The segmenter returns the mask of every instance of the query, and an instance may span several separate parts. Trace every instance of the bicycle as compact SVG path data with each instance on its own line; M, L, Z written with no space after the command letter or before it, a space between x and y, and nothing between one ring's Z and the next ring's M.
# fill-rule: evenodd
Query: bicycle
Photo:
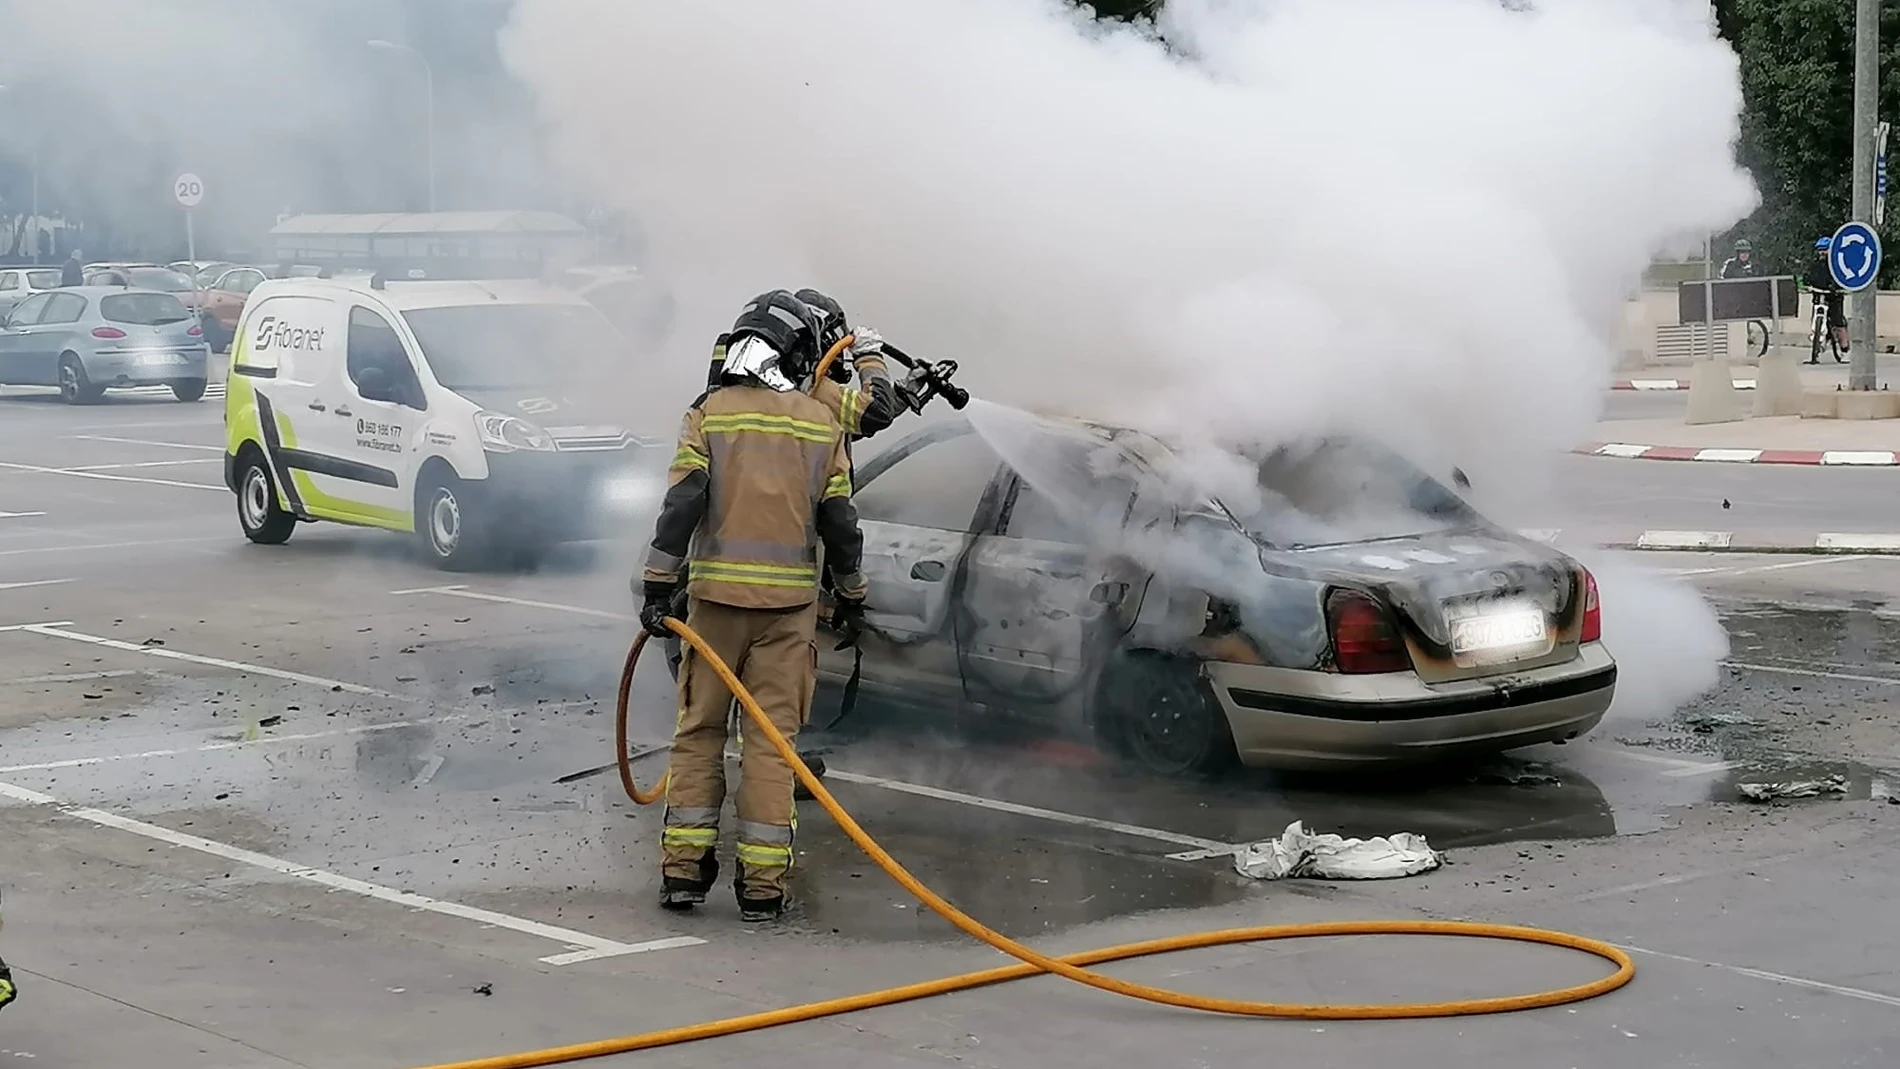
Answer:
M1771 337L1768 325L1764 322L1759 320L1749 320L1746 325L1747 339L1747 352L1757 358L1765 357L1770 346Z
M1813 306L1810 355L1809 364L1818 364L1824 337L1836 363L1845 363L1837 335L1833 329L1829 313L1827 297L1839 291L1809 287Z

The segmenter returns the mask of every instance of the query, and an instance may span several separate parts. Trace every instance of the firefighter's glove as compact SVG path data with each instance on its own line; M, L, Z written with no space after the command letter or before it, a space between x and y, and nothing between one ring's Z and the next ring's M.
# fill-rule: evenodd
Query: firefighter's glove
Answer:
M832 629L839 635L839 641L835 649L842 650L856 646L864 631L865 603L863 598L851 598L838 593L831 620Z
M675 598L679 591L677 583L647 582L644 588L644 601L639 616L642 627L651 635L658 637L669 637L672 633L665 622L675 612Z
M852 331L854 340L847 350L853 361L869 356L879 356L883 353L884 341L879 333L869 327L854 327Z

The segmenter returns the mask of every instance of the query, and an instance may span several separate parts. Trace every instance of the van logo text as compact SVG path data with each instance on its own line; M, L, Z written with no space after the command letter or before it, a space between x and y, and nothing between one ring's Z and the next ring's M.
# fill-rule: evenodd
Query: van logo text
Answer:
M326 330L320 327L296 327L274 316L264 316L256 327L254 347L259 352L274 349L321 351Z

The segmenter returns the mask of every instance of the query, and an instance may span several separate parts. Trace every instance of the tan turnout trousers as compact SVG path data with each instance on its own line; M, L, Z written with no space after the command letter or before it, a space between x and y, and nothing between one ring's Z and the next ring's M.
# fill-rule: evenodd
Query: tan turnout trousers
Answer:
M671 759L662 842L664 875L689 879L701 878L700 860L717 846L721 808L726 794L724 754L733 702L731 693L703 658L689 646L684 651L678 679L678 719ZM686 621L733 670L786 739L794 742L809 713L816 668L816 602L784 610L740 608L693 598ZM737 794L739 883L745 898L766 898L784 894L792 862L796 820L791 769L740 709L741 779Z

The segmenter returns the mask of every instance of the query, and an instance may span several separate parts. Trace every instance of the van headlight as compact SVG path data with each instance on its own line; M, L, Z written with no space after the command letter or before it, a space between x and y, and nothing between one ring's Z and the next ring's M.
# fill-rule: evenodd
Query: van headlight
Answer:
M491 452L534 451L552 451L555 447L552 438L539 428L520 418L501 413L482 411L475 415L476 428L484 449Z

